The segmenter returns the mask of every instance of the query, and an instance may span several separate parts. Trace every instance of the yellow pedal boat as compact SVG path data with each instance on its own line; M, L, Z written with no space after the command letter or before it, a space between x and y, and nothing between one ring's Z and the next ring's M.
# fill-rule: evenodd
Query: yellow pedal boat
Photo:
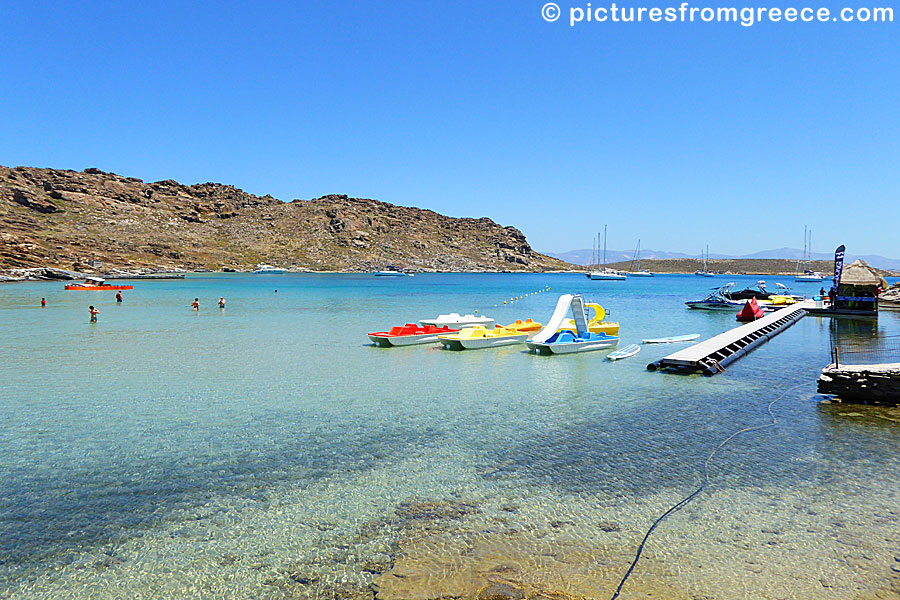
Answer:
M481 326L461 329L458 333L438 336L438 341L446 348L452 350L477 349L516 344L524 342L532 337L542 329L542 325L529 318L524 321L519 320L507 326L496 325L492 330Z
M615 322L605 322L604 319L606 315L605 311L601 305L594 303L585 303L585 309L590 308L594 310L593 314L588 323L588 331L591 333L602 334L617 337L619 333L619 323ZM565 320L558 331L576 331L576 327L573 319L570 318Z

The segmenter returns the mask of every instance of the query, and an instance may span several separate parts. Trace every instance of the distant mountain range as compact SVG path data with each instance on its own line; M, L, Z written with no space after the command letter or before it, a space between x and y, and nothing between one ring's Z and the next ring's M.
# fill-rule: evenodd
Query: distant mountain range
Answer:
M803 250L785 247L777 249L760 251L752 254L738 255L710 254L710 259L778 259L797 260L802 257ZM858 255L849 254L844 258L848 262L858 259L862 259L872 266L880 269L893 270L900 270L900 259L890 258L878 255ZM589 249L579 249L560 253L545 252L546 255L575 264L586 265L591 264L593 251ZM641 259L700 259L700 255L642 249L641 254ZM613 263L632 260L634 250L607 250L606 255L607 263ZM812 253L812 260L833 260L833 254L827 253Z

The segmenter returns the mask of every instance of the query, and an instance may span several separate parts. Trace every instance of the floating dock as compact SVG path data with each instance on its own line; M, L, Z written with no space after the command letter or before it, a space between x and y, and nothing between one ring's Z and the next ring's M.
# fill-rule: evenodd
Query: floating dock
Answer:
M655 371L659 369L674 369L684 371L700 371L707 375L713 375L724 371L727 365L748 353L760 344L774 337L795 323L806 315L808 309L816 306L813 300L806 300L772 312L757 320L737 327L714 337L679 351L648 365L648 370Z

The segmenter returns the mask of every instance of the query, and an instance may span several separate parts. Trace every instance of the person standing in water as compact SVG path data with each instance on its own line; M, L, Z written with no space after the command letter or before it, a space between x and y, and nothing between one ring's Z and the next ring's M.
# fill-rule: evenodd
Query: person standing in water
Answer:
M92 323L96 323L100 311L97 309L92 305L90 305L89 308L90 318L90 322Z
M46 305L46 301L44 297L42 297L40 303L41 307L45 307Z
M199 300L200 299L196 298L195 299L191 305L192 309L195 311L199 311Z
M218 305L220 309L224 309L226 305L226 301L225 301L224 297L220 297L219 302L218 300Z
M123 301L123 296L121 292L122 291L117 291L115 298L117 303L122 303Z

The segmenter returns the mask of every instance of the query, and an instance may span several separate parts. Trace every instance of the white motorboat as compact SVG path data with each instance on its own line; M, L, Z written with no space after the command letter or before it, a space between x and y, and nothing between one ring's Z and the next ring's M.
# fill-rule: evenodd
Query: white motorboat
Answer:
M259 264L256 269L251 272L254 274L281 274L285 273L285 270L271 265L263 264Z
M717 310L740 310L746 302L742 301L732 300L729 295L735 284L732 282L715 289L702 300L684 302L688 307L694 309Z
M418 322L422 325L432 325L436 327L448 327L458 329L467 327L482 326L489 329L494 327L495 323L495 319L483 316L470 314L462 315L458 313L441 314L434 319L423 319Z

